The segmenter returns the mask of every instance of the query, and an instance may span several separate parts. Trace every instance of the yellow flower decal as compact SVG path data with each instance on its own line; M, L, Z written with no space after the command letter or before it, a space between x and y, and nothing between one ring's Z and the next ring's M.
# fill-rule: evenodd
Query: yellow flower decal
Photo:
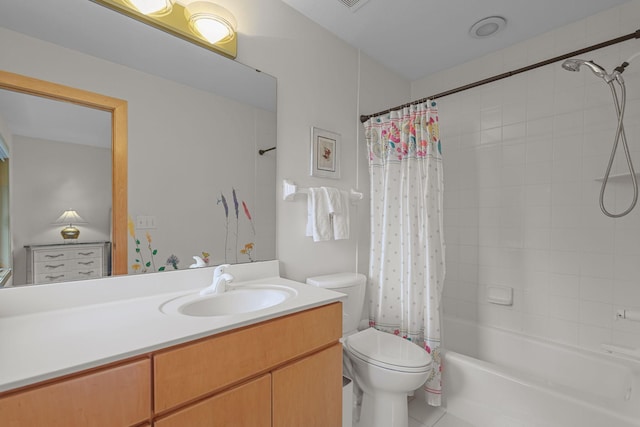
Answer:
M253 259L251 254L254 247L254 243L252 242L251 242L244 245L244 248L239 251L241 254L246 255L248 256L250 261L253 262Z
M131 237L135 239L135 225L130 215L128 217L128 230Z

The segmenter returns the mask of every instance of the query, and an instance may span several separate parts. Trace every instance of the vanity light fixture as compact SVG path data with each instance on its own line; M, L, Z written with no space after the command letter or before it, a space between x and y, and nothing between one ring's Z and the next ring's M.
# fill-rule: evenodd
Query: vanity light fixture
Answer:
M196 1L185 6L185 16L189 23L190 27L195 33L200 35L210 42L214 44L220 41L227 40L235 37L236 22L234 17L229 11L218 5L205 1Z
M162 16L169 14L172 10L175 0L126 0L124 1L136 10L145 15Z
M70 209L63 212L61 216L53 224L68 224L61 230L61 234L64 240L71 239L78 239L80 232L73 224L84 224L88 223L74 210Z
M185 0L90 0L96 3L106 7L171 34L232 59L237 56L236 20L229 11L209 0L198 0L189 2Z

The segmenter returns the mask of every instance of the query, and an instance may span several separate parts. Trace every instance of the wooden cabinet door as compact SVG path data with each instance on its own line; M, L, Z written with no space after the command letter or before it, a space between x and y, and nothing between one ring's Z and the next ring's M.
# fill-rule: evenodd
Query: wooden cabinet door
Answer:
M338 340L342 332L342 307L340 302L293 314L218 335L185 345L161 351L154 355L154 406L156 413L165 413L188 402L193 401L261 374L289 361L323 348Z
M256 379L178 411L155 422L154 427L271 427L271 375L267 374Z
M5 427L33 427L37 426L58 427L125 427L139 424L150 419L151 405L150 393L151 373L150 360L146 359L63 380L24 391L0 397L0 426Z
M342 345L338 343L329 348L274 371L272 377L273 427L341 427L342 423Z

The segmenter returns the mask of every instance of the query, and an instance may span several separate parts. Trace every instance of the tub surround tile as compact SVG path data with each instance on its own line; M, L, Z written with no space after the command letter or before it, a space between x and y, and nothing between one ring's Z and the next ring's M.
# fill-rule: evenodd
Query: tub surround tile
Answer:
M620 345L640 347L640 322L618 322L608 311L640 304L640 206L626 218L609 219L600 212L598 200L601 184L595 180L604 174L616 126L616 119L609 88L589 72L568 73L557 64L549 65L479 88L440 99L442 135L452 135L453 148L444 156L444 170L453 169L445 186L445 208L466 209L447 225L446 243L458 246L456 255L447 260L447 270L461 273L446 279L456 288L446 296L445 313L573 345L596 350L599 341L613 341ZM636 30L640 2L629 2L623 5L507 48L485 57L421 80L414 87L426 88L454 75L456 85L477 80L495 68L506 71L550 57L549 51L560 54ZM640 65L632 64L623 74L629 91L625 127L630 141L640 139ZM630 41L589 53L589 58L610 69L638 51L637 42ZM514 306L508 310L487 305L483 298L484 289L490 285L510 286L516 289ZM611 183L605 195L605 204L614 212L628 207L631 186L627 183ZM625 172L625 163L619 150L613 173ZM640 145L631 145L636 169L640 169ZM594 22L598 23L596 32L587 30ZM478 298L475 306L470 303L475 294ZM414 93L415 99L429 94Z

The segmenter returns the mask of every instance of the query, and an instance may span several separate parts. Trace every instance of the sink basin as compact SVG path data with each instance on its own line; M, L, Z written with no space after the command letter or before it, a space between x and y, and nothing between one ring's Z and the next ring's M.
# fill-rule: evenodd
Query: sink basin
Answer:
M248 285L236 288L220 294L201 296L197 293L174 299L162 305L161 310L167 314L179 314L189 316L203 317L226 316L257 311L278 305L297 294L293 288L277 285Z

